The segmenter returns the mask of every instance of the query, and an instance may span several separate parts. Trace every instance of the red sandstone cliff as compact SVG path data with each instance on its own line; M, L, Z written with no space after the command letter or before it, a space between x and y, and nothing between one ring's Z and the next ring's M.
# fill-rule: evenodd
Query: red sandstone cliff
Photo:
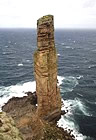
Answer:
M35 72L36 86L37 100L38 104L37 113L39 117L41 117L45 118L49 116L54 113L58 115L61 113L61 100L59 87L57 85L57 57L55 45L54 40L54 20L52 15L47 15L49 16L45 16L39 19L38 18L37 25L37 42L38 50L35 52L34 57L34 66Z

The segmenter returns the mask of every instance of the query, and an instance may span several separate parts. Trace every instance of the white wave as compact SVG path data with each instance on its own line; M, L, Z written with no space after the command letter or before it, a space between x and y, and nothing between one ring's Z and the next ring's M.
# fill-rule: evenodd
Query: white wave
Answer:
M79 75L81 76L78 76L75 78L79 79L83 78L83 75Z
M92 66L87 67L90 69L91 67Z
M92 115L88 110L88 109L85 105L79 98L75 98L74 100L67 100L63 102L66 103L69 107L69 113L72 114L73 114L74 110L78 110L82 112L84 114L82 115L88 116L92 116Z
M60 120L59 120L57 124L58 126L63 128L67 130L69 129L73 130L71 134L75 134L73 135L75 136L77 140L85 140L86 138L86 136L83 136L83 135L79 133L79 127L76 123L74 119L74 117L72 117L72 115L75 109L79 109L83 114L88 116L90 115L87 110L85 106L82 101L78 98L75 98L75 100L62 100L63 104L62 105L62 110L65 110L67 113L67 109L68 111L69 112L64 115L64 116L62 115ZM36 82L34 81L30 81L32 82L21 83L14 85L6 87L0 87L0 93L2 97L0 99L0 111L2 111L2 109L1 109L4 104L7 103L10 98L15 97L20 97L27 96L27 94L24 94L29 91L32 92L36 91ZM68 77L59 76L57 77L58 79L58 83L59 81L58 85L62 85L62 84L66 78L68 79L68 78L70 79L71 77L71 80L75 79L75 80L77 79L71 76Z
M21 63L19 64L17 65L19 66L23 66L23 64Z
M59 86L63 83L64 77L62 76L57 76L58 82L58 86Z
M30 60L27 60L25 61L30 62Z
M32 92L36 91L36 82L34 81L30 81L32 82L21 83L14 85L6 87L2 86L1 88L0 86L0 97L1 95L0 100L0 110L3 110L1 109L4 104L8 102L8 100L12 98L13 97L20 97L27 96L25 93L29 91ZM62 84L62 80L65 78L61 76L58 76L58 80L59 84L57 85L61 85Z
M92 101L90 101L86 99L86 102L90 104L94 104L92 105L96 104L96 102Z
M60 56L60 54L57 54L57 56Z
M87 112L87 108L84 104L79 98L75 98L74 100L65 100L63 101L64 105L63 107L62 105L62 109L63 109L67 108L68 110L68 114L73 114L74 112L74 110L78 110L82 112L85 116L92 116L91 112L90 114L88 110Z
M70 130L68 129L72 130L71 134L73 134L77 140L84 140L88 138L88 137L83 135L80 133L79 132L79 127L74 118L73 113L74 115L74 110L77 109L81 111L82 111L83 114L88 116L92 114L89 114L85 107L85 106L82 101L77 98L74 99L76 100L64 100L62 99L63 104L62 106L62 110L66 110L64 111L67 112L64 116L62 114L61 118L57 123L58 126L63 128L68 131ZM68 113L67 111L68 109Z
M69 120L67 116L67 118L63 116L61 116L61 118L58 122L57 124L59 128L60 127L64 128L65 131L66 129L69 133L69 129L73 131L70 133L74 135L76 140L86 140L87 138L87 136L85 136L80 133L79 134L79 129L78 125L77 125L72 121Z
M89 69L92 68L96 67L96 65L91 65L88 67Z
M76 94L78 95L82 97L83 97L83 95L79 93Z
M62 83L61 84L63 83L65 86L60 85L62 86L60 86L61 88L60 89L63 93L66 92L71 92L76 86L77 84L78 86L78 81L76 77L70 76L66 76L62 78Z
M75 110L77 110L81 111L83 115L90 116L92 116L92 114L88 111L86 106L85 105L79 98L75 98L74 100L63 100L62 98L62 102L63 102L61 110L65 110L63 111L67 112L64 116L62 115L60 120L57 123L58 126L63 128L68 131L70 130L68 129L72 130L74 130L70 133L74 135L77 140L83 140L90 139L90 137L85 136L80 133L79 132L79 127L74 118L74 114L73 116ZM64 92L68 91L72 91L74 87L78 84L78 79L82 78L83 76L81 75L76 77L68 76L64 77L62 76L58 76L59 86L60 84L61 88L60 89L62 90L62 83L67 82L69 83L69 85L66 89L65 91L65 86L63 92L66 91ZM68 88L69 86L70 88ZM70 86L71 84L71 87Z
M66 43L61 43L62 46L66 45L64 44Z
M0 94L2 97L0 99L0 111L1 109L1 108L4 104L8 102L8 100L12 98L13 97L20 97L27 96L25 93L29 91L32 92L36 91L36 82L34 81L32 82L28 82L20 84L18 84L6 87L0 87Z

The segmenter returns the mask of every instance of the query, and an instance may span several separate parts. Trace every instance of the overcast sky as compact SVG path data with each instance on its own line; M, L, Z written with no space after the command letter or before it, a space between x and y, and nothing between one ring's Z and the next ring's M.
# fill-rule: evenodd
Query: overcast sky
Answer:
M43 16L44 15L50 14L54 15L55 28L96 28L96 0L0 0L0 27L27 27L36 28L37 24L37 19Z

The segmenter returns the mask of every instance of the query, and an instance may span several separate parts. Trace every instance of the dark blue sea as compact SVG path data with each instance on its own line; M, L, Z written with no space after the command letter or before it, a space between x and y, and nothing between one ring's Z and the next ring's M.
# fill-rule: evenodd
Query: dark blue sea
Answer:
M58 59L58 77L60 84L62 100L65 104L61 107L69 112L64 116L62 116L57 125L65 128L65 130L69 128L73 130L74 135L75 135L77 140L96 140L96 30L72 30L56 29L55 32L55 45L57 49ZM0 29L0 108L11 98L14 96L16 97L20 97L24 96L26 91L35 91L34 72L34 65L33 56L34 52L37 48L36 29Z

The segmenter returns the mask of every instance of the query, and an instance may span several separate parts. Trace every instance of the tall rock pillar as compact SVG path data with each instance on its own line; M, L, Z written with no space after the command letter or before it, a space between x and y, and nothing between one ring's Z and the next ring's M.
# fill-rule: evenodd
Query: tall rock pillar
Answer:
M38 48L34 55L34 66L35 72L36 86L37 100L38 104L37 111L38 116L45 118L51 114L54 113L60 114L61 112L61 102L60 91L57 85L57 57L55 45L54 40L54 20L52 15L47 15L49 16L45 16L39 19L38 18L37 25L37 44Z

